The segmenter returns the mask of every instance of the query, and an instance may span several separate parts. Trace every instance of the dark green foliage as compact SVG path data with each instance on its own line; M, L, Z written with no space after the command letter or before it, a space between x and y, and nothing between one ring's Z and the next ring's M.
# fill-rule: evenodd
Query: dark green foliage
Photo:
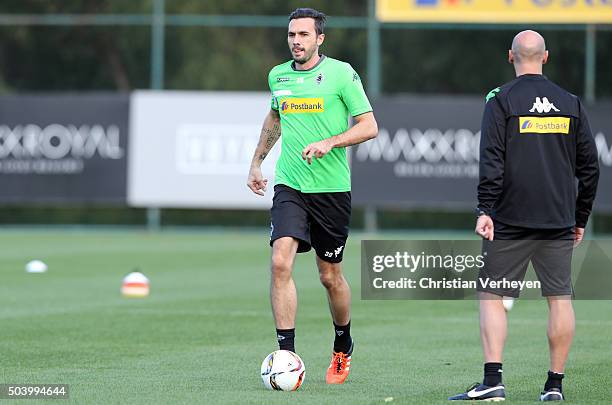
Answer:
M146 24L133 26L0 26L0 92L123 90L150 87L151 28ZM508 48L517 29L486 30L418 29L383 29L381 36L382 51L381 70L383 93L407 92L411 93L482 94L513 78L513 68L506 62ZM170 89L209 90L267 90L267 73L271 67L289 58L284 28L182 27L170 26L165 29L165 68L164 87ZM265 15L285 17L297 7L312 7L327 13L330 19L322 52L330 56L349 61L367 82L366 62L367 46L366 29L331 28L335 17L367 16L367 1L291 1L269 0L250 2L238 0L214 1L166 0L166 13L174 15ZM583 95L585 34L582 30L555 30L550 26L543 30L551 56L544 73L576 94ZM4 0L0 6L0 13L13 14L83 13L88 14L149 14L153 8L153 0L133 0L128 2L117 0L75 0L56 2L37 0ZM612 69L612 31L601 31L597 37L597 97L612 96L612 78L606 73Z

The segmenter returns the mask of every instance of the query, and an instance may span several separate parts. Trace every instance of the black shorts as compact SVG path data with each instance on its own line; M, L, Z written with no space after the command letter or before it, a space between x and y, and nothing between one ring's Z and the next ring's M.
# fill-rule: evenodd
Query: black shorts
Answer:
M333 263L338 263L342 261L344 247L348 236L351 211L351 192L304 193L282 184L274 187L273 205L271 211L271 224L270 247L276 239L283 237L292 237L299 240L298 253L307 252L313 247L318 257L323 260Z
M523 281L530 261L532 262L536 275L541 284L543 296L551 296L572 295L571 269L574 235L574 228L548 229L538 229L518 227L494 221L494 241L483 241L484 266L480 271L477 290L492 293L499 296L518 297L520 293L520 288L494 288L483 285L482 281L486 279L497 281Z

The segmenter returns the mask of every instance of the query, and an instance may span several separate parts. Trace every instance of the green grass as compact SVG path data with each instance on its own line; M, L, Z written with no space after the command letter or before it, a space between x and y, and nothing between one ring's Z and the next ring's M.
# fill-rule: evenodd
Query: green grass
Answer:
M266 392L258 374L262 359L277 347L268 298L268 261L267 232L165 232L160 234L132 231L91 232L62 230L35 231L5 230L0 233L0 383L70 383L70 403L134 404L217 403L290 403L337 404L383 404L386 397L394 397L393 403L446 403L445 398L481 378L482 362L478 337L477 304L473 301L360 301L359 296L359 235L352 238L345 256L345 270L354 290L353 329L356 345L350 378L344 386L325 386L324 375L329 359L333 334L324 291L319 284L312 254L300 255L294 268L299 297L296 345L307 367L305 384L297 393ZM577 334L568 367L565 388L570 403L608 403L612 393L608 379L611 371L612 302L576 302ZM541 301L519 301L511 313L504 369L510 403L535 403L547 370L546 305ZM146 299L124 299L119 294L122 277L137 266L152 280L152 295ZM23 271L25 262L35 258L44 260L50 266L47 274L28 274Z

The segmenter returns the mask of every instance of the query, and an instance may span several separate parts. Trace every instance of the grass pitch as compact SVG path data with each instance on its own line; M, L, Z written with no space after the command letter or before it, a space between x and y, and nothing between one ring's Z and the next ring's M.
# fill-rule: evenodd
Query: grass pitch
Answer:
M345 270L354 294L352 335L357 340L349 380L342 386L327 386L323 380L330 357L333 333L324 290L319 284L313 253L298 256L294 273L299 295L296 347L306 366L306 381L297 393L266 392L258 374L262 359L277 347L268 297L268 261L267 232L165 232L157 234L129 231L4 230L0 232L0 383L70 384L70 403L132 404L209 403L311 403L316 404L449 403L444 399L482 378L482 359L478 337L477 303L473 301L360 301L359 296L359 235L352 236L345 255ZM612 396L611 372L612 301L576 301L577 333L563 386L570 403L609 403ZM504 367L509 403L535 403L547 372L546 305L543 301L518 301L509 317L509 332ZM136 267L151 278L151 296L145 299L124 299L119 293L122 278ZM48 274L26 274L24 268L26 261L37 258L49 264Z

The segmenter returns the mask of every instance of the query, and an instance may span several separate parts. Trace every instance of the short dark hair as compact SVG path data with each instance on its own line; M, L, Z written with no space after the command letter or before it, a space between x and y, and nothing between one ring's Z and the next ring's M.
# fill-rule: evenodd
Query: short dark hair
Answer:
M289 15L289 21L296 19L305 18L310 18L314 19L315 25L316 34L319 35L324 32L325 24L327 16L323 13L311 8L298 8Z

